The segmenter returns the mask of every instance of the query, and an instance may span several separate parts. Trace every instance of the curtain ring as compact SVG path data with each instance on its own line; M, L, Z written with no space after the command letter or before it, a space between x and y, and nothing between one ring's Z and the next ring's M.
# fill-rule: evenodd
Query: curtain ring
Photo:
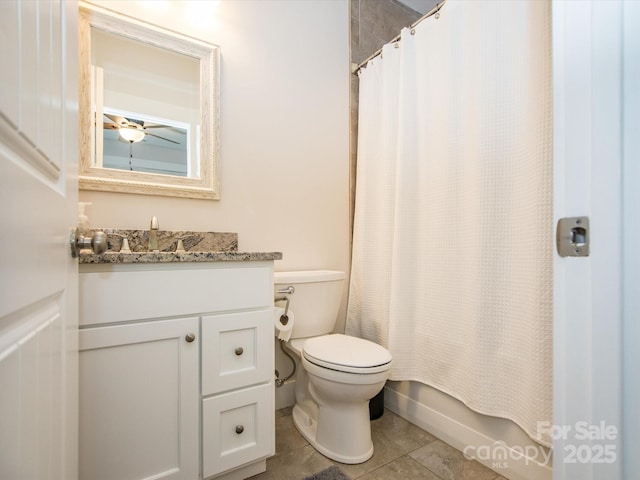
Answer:
M415 30L413 27L410 31L411 35L415 35Z

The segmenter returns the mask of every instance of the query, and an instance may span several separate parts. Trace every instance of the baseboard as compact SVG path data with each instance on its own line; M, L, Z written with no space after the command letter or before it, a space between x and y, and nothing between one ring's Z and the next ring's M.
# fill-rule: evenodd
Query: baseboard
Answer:
M211 479L220 480L243 480L253 476L257 475L266 471L266 459L262 459L258 461L244 466L229 472L224 473L216 477L210 477Z
M428 431L442 440L461 451L473 454L476 460L510 480L550 480L552 476L552 469L550 464L543 463L528 454L537 454L541 451L532 445L521 446L513 445L506 445L503 439L490 437L458 421L391 388L385 387L385 407L421 428Z

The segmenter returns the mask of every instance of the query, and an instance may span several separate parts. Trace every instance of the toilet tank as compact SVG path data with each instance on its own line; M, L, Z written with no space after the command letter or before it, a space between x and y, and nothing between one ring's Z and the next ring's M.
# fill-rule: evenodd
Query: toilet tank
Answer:
M294 312L294 324L291 338L301 338L321 335L331 333L335 325L341 301L345 273L340 271L322 270L309 271L274 272L274 288L275 298L286 296L277 292L292 286L295 290L293 294L287 295L290 299L289 308ZM284 307L285 302L278 302L277 305Z

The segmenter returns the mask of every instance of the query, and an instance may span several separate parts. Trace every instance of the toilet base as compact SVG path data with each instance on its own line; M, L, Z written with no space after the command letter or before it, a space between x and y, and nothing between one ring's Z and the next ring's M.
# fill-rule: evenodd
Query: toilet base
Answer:
M366 418L366 431L361 432L358 438L353 438L354 442L349 442L350 454L346 455L344 451L336 451L339 445L331 446L318 441L318 421L320 420L331 427L340 429L345 425L333 416L334 412L324 411L309 397L294 406L292 414L294 424L303 437L320 453L333 460L347 464L356 464L365 462L372 457L374 449L370 434L369 413L368 404L363 406L362 412ZM358 417L364 416L352 411L350 415ZM344 438L353 437L348 433ZM353 434L353 429L347 428L347 433L350 429Z

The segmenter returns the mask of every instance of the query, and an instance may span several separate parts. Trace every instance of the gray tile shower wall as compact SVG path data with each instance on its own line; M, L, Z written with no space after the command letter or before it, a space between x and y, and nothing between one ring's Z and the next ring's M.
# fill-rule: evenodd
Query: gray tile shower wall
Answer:
M351 62L360 63L400 33L401 29L416 21L422 14L395 0L351 0L350 4L351 14Z
M423 15L395 0L350 0L350 35L351 65L360 63L400 33L401 29L413 23ZM355 191L358 117L358 75L351 75L350 88L350 221L353 226L353 218Z

